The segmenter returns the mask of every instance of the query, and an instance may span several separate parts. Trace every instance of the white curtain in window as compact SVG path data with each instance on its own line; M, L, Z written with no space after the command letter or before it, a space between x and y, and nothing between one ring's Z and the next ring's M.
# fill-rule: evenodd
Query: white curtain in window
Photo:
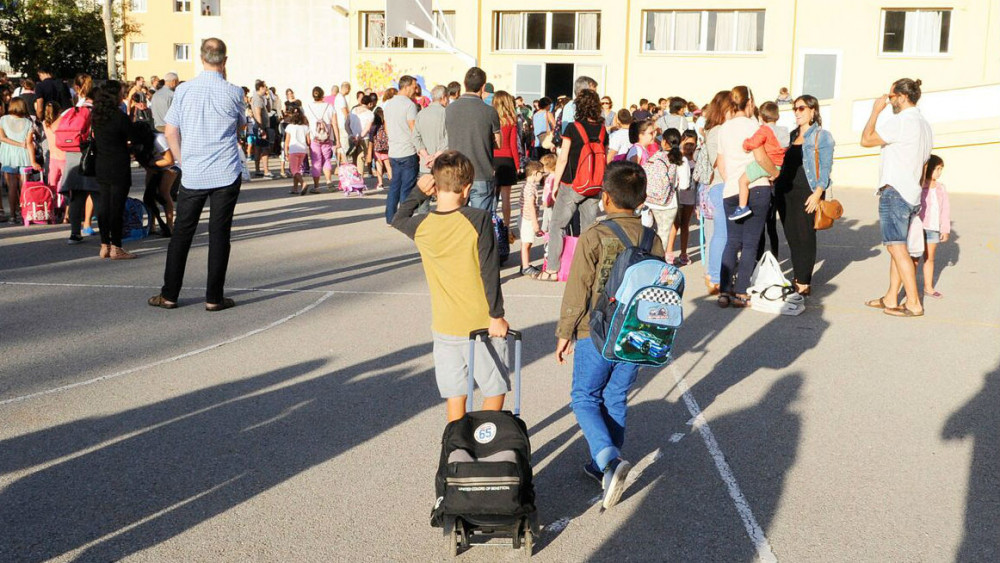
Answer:
M673 50L678 51L700 51L701 12L676 12L675 33L674 45Z
M671 25L672 12L652 12L647 15L652 20L653 32L651 50L656 51L666 51L671 49L672 32Z
M576 50L583 50L594 51L598 49L599 17L598 13L586 13L578 13L577 32L577 39Z
M942 23L942 13L938 11L907 11L905 19L904 46L903 52L908 53L916 53L925 54L938 53L940 49L940 42Z
M383 48L386 46L385 25L384 17L380 14L371 14L367 16L367 25L366 48Z
M442 17L442 12L434 12L435 22L438 28L438 37L444 40L449 40L449 31L453 38L455 34L455 12L444 12Z
M738 12L736 51L743 52L751 52L756 50L758 36L757 21L757 12Z
M734 46L734 35L736 31L736 12L716 12L716 25L714 41L710 46L710 50L715 51L732 51Z
M525 46L523 41L524 33L524 14L519 12L513 13L501 13L500 32L500 43L499 48L502 50L512 50L521 49Z

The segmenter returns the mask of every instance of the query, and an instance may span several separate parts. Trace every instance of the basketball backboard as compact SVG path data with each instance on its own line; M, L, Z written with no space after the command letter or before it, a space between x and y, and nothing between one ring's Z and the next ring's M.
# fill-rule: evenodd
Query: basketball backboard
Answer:
M407 28L408 24L429 34L434 35L434 25L432 21L432 0L386 0L386 32L388 36L415 37Z

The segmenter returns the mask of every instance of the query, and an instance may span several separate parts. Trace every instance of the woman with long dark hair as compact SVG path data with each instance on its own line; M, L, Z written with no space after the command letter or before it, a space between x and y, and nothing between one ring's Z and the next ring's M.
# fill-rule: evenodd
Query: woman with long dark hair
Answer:
M124 250L122 244L123 217L126 202L131 186L130 154L129 149L130 121L127 115L121 111L122 83L110 79L97 89L94 98L92 121L96 161L96 177L99 188L98 218L101 241L100 257L116 260L137 258L137 256Z
M791 140L779 175L775 182L775 197L777 209L789 247L794 275L794 288L797 293L808 296L811 292L811 281L817 253L817 239L814 227L814 214L830 183L835 142L831 133L822 128L819 101L811 95L803 95L793 101L793 110L798 127L791 132Z

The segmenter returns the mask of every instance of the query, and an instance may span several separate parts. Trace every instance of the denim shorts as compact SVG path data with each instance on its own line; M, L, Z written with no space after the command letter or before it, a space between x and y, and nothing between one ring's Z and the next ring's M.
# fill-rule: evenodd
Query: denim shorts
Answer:
M919 205L911 205L891 186L885 185L879 191L879 218L883 245L906 244L910 222L919 209Z
M930 230L924 229L925 239L928 244L936 244L940 243L940 231L934 230Z
M3 166L0 170L0 172L11 174L20 174L21 170L20 167L8 166Z

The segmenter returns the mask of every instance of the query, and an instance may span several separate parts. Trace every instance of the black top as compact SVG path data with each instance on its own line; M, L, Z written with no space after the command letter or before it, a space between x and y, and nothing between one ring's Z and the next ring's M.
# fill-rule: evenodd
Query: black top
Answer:
M586 132L590 142L596 142L604 128L603 121L596 123L585 121L578 122L570 123L563 134L563 138L570 140L571 144L566 167L562 176L561 182L567 184L572 184L574 178L577 170L579 159L585 140L581 138L580 134L574 123L580 123ZM605 134L603 143L606 149L608 143L608 135Z
M37 96L34 92L30 93L22 93L21 95L17 96L24 101L27 106L28 117L36 118L35 103Z
M43 99L43 108L46 103L56 101L60 106L62 111L64 111L72 106L70 96L68 90L61 80L53 78L48 78L37 83L34 91L36 96Z
M795 187L801 188L804 185L807 190L810 190L803 166L803 145L790 144L786 152L782 166L779 175L775 181L775 190L780 193L790 192Z
M95 119L92 127L95 145L96 169L96 178L98 182L113 184L119 186L131 186L131 179L130 154L128 144L131 126L128 116L121 112L114 112L112 118L107 122L98 123Z

